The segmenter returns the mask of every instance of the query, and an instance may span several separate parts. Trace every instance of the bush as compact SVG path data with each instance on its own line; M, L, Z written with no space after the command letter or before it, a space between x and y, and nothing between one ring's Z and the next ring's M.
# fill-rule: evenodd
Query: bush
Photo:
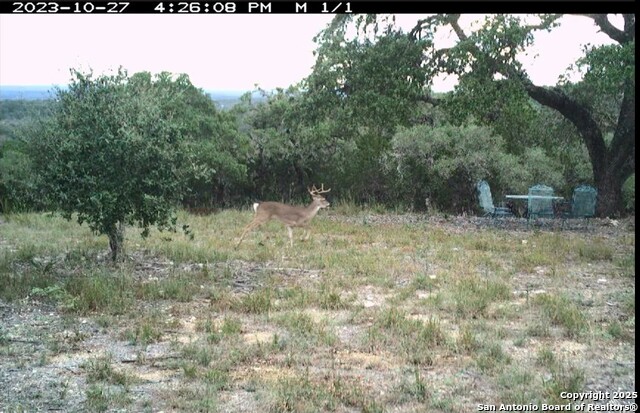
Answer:
M392 148L387 157L386 168L396 174L396 199L410 199L414 207L420 209L425 206L425 198L429 198L433 206L440 210L459 212L476 210L475 185L479 179L491 180L492 190L496 193L506 190L510 182L521 182L515 175L520 171L518 158L505 152L503 139L492 134L489 128L476 126L448 126L433 127L426 125L401 129L392 139Z
M25 153L17 142L13 141L7 141L0 149L0 212L6 213L13 212L22 212L39 210L43 208L43 200L39 191L38 178L33 168L32 162L29 156Z

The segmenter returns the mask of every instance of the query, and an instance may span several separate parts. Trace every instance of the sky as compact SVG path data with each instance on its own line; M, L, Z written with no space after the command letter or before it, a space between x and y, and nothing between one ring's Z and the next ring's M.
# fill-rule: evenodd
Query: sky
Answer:
M314 61L313 51L317 45L311 39L325 27L333 16L324 14L294 15L290 14L258 15L161 15L139 14L110 15L102 14L15 15L1 14L0 19L0 85L64 85L70 81L70 68L86 70L92 69L95 74L111 73L122 65L130 74L141 71L187 73L195 86L208 90L223 90L244 91L254 89L256 85L266 90L295 84L310 74ZM592 21L583 17L569 16L563 18L563 25L551 35L538 35L535 48L522 58L534 83L541 85L554 85L561 74L581 55L582 45L588 43L597 45L610 41L606 35L597 32ZM408 30L424 15L398 15L398 23ZM436 92L451 90L456 80L452 78L440 78L433 84ZM442 33L437 40L444 48L456 38L451 33ZM479 16L462 15L469 22Z

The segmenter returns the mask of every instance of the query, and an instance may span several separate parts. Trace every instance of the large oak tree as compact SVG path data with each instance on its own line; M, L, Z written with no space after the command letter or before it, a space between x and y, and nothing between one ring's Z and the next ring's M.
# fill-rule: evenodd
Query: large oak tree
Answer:
M426 93L422 100L434 104L446 102L458 114L472 115L473 121L493 126L497 132L509 135L508 147L524 150L532 141L524 136L519 143L513 131L526 129L527 122L534 118L535 105L542 105L556 111L571 124L587 149L598 194L597 215L602 216L617 216L623 211L622 192L623 184L635 171L635 14L622 15L622 28L613 24L610 16L601 14L580 16L594 22L594 32L599 30L611 39L611 44L594 47L585 45L584 56L573 65L585 75L580 82L559 81L553 88L533 83L521 60L534 43L536 32L547 31L554 36L563 19L563 15L554 14L538 15L489 15L472 28L462 23L460 14L431 15L418 21L409 34L416 43L423 45L422 67L428 83L440 74L455 75L459 81L453 92L444 99ZM393 19L372 15L349 16L336 16L320 38L320 52L323 44L349 44L344 41L336 41L335 37L345 38L349 24L355 22L360 37L366 38L372 34L379 39L397 35L399 29L388 29L394 26ZM440 31L450 31L457 42L452 46L443 48L435 41ZM380 31L380 25L387 25L386 29Z
M574 126L587 148L592 166L594 182L598 190L597 215L602 216L617 216L622 210L622 185L635 171L635 14L623 14L623 28L616 27L606 15L584 15L583 18L591 19L597 29L611 38L614 44L595 47L585 47L585 56L576 62L576 67L584 71L584 78L579 84L549 87L534 84L518 57L534 42L534 33L543 30L551 32L560 25L561 15L522 16L502 15L488 16L480 27L474 30L467 30L460 24L460 14L431 16L419 21L411 33L415 39L427 40L428 46L424 64L430 78L439 73L457 75L460 81L454 93L473 97L464 101L476 106L470 110L491 120L499 117L501 113L485 103L479 104L488 94L508 95L514 104L523 104L522 96L527 96L536 102L557 111ZM458 42L449 48L437 48L433 41L436 31L451 28ZM614 105L602 105L603 99Z

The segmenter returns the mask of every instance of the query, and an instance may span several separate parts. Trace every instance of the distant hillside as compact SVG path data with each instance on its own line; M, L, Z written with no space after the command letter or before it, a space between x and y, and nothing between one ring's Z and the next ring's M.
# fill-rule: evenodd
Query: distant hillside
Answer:
M34 85L32 86L6 86L2 85L0 88L0 100L47 100L53 97L55 86ZM230 108L239 102L241 96L247 91L225 91L205 90L212 100L218 104L220 108L226 109ZM252 100L259 101L263 98L257 93L253 93Z
M204 90L210 97L221 109L228 109L232 107L236 104L240 102L240 97L248 91L222 91ZM252 92L252 101L257 103L265 99L257 92Z
M34 85L32 86L10 86L0 85L0 100L42 100L51 99L52 97L55 86Z

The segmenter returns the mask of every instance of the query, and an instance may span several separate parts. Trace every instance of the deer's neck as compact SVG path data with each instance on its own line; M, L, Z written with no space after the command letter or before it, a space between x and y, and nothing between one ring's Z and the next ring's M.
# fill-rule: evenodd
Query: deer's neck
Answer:
M315 216L321 208L320 203L317 201L313 201L311 204L306 207L306 209L309 213L311 218L312 217Z

